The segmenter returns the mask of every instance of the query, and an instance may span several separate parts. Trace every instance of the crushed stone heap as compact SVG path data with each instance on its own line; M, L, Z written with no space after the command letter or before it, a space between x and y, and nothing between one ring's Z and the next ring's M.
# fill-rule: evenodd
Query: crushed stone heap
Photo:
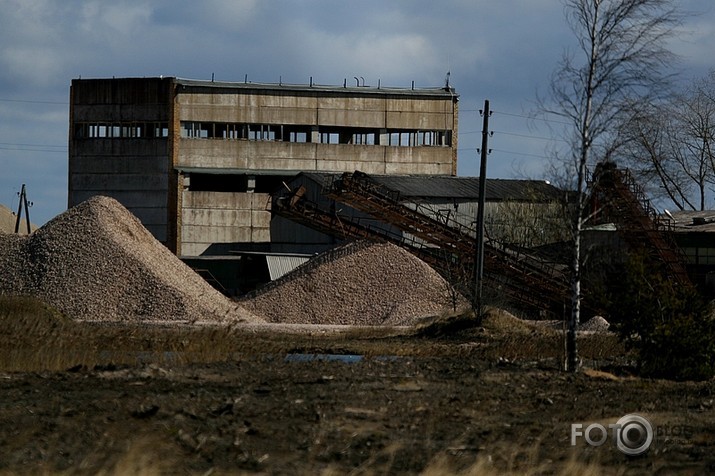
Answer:
M578 330L582 331L599 332L608 332L610 327L610 323L604 318L600 316L595 316L580 325Z
M61 214L27 237L0 233L0 293L29 295L39 298L76 320L146 322L164 321L257 322L262 321L214 289L152 236L133 214L112 198L98 196L92 198Z
M394 245L386 243L354 242L318 256L281 278L242 300L244 307L273 323L360 325L410 325L425 317L453 310L449 284L428 265L408 252ZM459 306L464 304L463 298L459 297Z

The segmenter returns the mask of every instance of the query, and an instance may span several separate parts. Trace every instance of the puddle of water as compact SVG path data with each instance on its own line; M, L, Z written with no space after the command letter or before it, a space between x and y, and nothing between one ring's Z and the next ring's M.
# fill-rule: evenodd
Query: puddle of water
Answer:
M324 354L318 353L314 354L306 353L290 353L285 356L284 361L287 362L304 362L327 361L336 361L351 364L361 362L366 360L365 356L357 354ZM397 356L376 356L371 358L372 360L385 362L390 361L395 361L401 358Z
M284 360L287 362L303 362L326 361L336 361L346 363L356 363L364 360L364 356L355 354L314 354L292 353L286 355Z
M183 360L190 359L190 355L184 352L180 352L162 351L158 352L148 351L112 351L106 350L100 352L100 359L108 362L125 363L133 363L139 365L154 363L177 363ZM387 362L395 361L401 359L401 357L392 355L367 357L359 354L339 354L317 353L287 353L284 358L284 362L292 362L307 363L320 361L339 362L350 364L362 362L369 359L374 361ZM266 355L265 357L272 359L280 356Z

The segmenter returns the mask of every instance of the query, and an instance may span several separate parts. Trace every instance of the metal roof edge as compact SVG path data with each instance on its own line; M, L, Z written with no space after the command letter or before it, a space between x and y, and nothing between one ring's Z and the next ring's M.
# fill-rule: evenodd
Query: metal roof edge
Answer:
M459 98L459 95L453 87L418 87L406 88L375 86L348 86L312 84L269 83L255 82L241 82L202 80L175 77L173 79L175 84L182 86L233 89L248 89L303 92L319 92L384 95L429 96Z

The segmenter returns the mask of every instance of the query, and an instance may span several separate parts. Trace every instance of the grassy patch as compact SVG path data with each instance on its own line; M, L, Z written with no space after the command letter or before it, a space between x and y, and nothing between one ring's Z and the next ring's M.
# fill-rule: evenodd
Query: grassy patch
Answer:
M413 328L363 327L340 331L316 331L293 332L277 331L275 327L211 326L192 327L180 325L112 324L75 322L43 303L32 298L0 296L0 347L4 350L0 358L0 371L60 371L75 368L92 368L110 365L131 366L153 363L170 366L191 363L207 363L270 355L280 356L290 352L345 354L433 357L474 357L489 360L538 360L551 359L557 369L563 354L563 336L560 331L521 320L502 311L491 310L484 320L483 327L477 327L471 313L460 313L432 318ZM623 347L613 335L596 334L579 338L582 358L605 362L624 354Z

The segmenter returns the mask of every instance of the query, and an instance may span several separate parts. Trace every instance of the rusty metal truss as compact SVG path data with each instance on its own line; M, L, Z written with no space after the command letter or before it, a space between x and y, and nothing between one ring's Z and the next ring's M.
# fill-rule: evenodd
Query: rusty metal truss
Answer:
M614 223L618 232L631 249L643 249L654 263L659 263L663 265L669 278L682 285L693 286L686 271L684 254L674 241L670 233L670 223L660 217L641 188L627 169L618 169L614 163L602 163L597 166L593 176L591 202L592 223Z
M398 193L375 182L366 173L346 173L326 185L322 195L345 204L401 231L397 233L365 223L361 219L330 210L306 199L304 188L277 196L273 202L273 211L292 220L342 239L368 239L388 241L404 248L430 264L457 287L468 287L473 279L476 231L459 223L453 217L436 214L419 204L403 204ZM569 288L562 268L487 238L485 246L485 281L487 286L529 307L560 313L568 300Z

